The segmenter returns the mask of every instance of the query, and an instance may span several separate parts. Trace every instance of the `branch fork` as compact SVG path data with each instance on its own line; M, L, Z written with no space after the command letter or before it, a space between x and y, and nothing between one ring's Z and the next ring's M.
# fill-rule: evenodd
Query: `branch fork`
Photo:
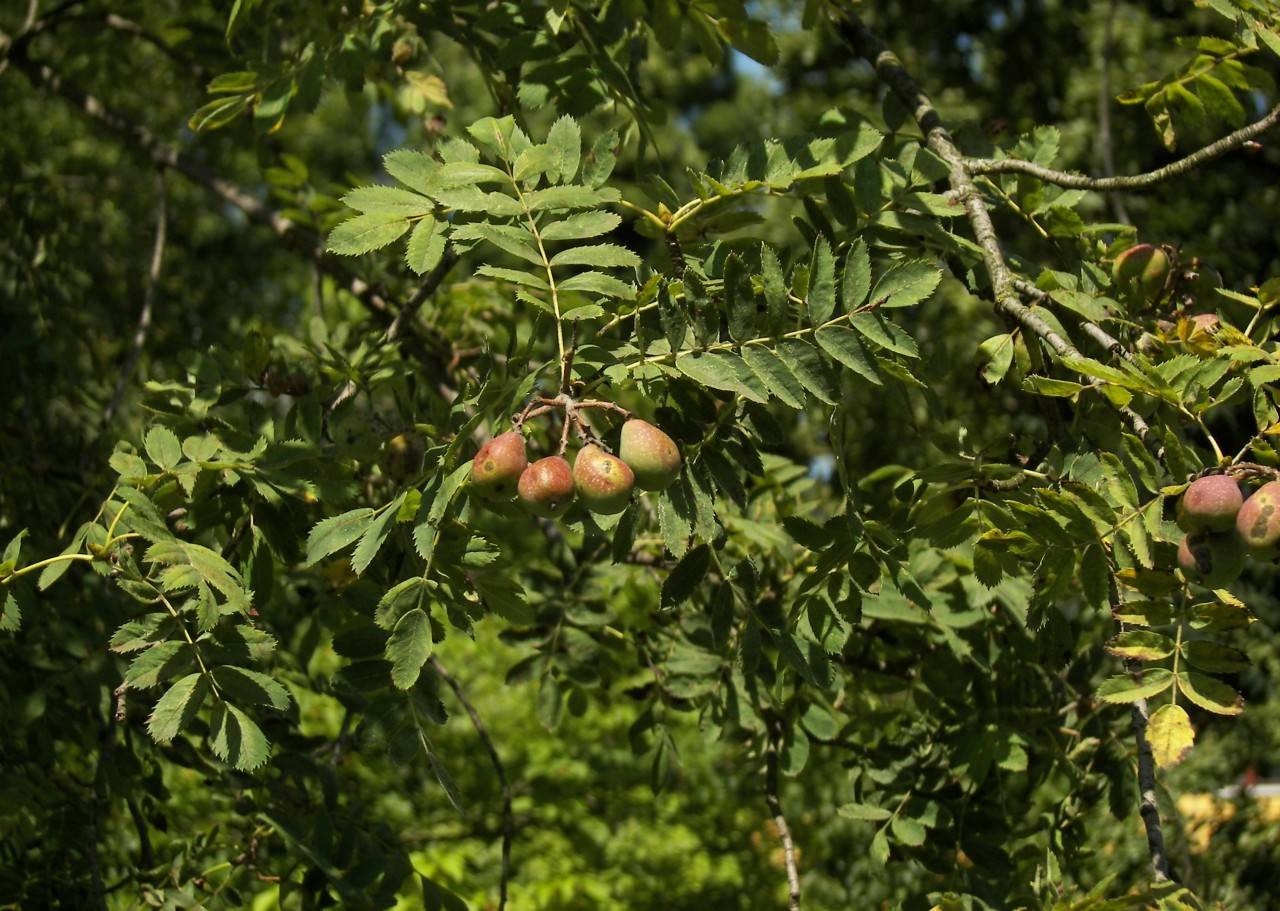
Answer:
M531 399L522 411L512 416L512 428L519 431L527 421L557 411L564 413L558 455L563 456L567 448L570 429L575 430L583 443L597 446L607 452L612 451L600 438L580 412L593 409L613 411L626 419L631 417L630 411L612 402L593 399L576 400L570 393L563 392L554 397L537 396Z

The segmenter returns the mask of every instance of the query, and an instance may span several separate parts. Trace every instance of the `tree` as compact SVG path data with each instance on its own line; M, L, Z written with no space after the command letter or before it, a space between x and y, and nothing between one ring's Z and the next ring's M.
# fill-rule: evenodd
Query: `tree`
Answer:
M923 23L916 5L565 2L168 5L68 1L0 19L0 98L13 126L0 141L7 172L2 263L7 409L0 502L5 792L2 895L15 906L791 907L1058 908L1261 906L1269 895L1275 827L1247 796L1197 823L1191 796L1270 769L1277 653L1260 631L1277 619L1268 482L1278 481L1275 239L1260 211L1274 209L1280 8L1271 0L1217 0L1155 13L1127 3L939 3ZM577 500L522 508L512 487L527 459L571 458Z

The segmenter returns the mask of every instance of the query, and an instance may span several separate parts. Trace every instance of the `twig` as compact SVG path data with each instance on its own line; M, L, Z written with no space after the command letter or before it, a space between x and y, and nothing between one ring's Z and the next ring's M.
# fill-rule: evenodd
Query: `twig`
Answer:
M503 763L476 709L466 696L457 680L448 671L434 654L430 659L433 670L446 682L466 711L493 764L503 794L503 812L501 876L499 886L499 901L497 911L503 911L507 903L511 847L514 836L514 819L512 807L512 793Z
M1276 105L1261 119L1163 167L1137 175L1097 177L1056 170L1023 160L1014 158L994 159L969 158L964 162L970 172L975 174L1022 173L1065 188L1101 191L1134 190L1143 189L1184 174L1203 164L1214 160L1236 149L1280 123L1280 105Z
M129 352L110 401L103 413L101 424L104 429L109 425L122 401L127 388L140 359L152 324L154 303L166 241L167 229L167 213L166 194L163 171L157 174L156 225L152 254L143 290L143 302Z
M1081 328L1112 355L1125 360L1133 360L1132 355L1119 340L1112 336L1094 322L1081 319ZM1052 302L1052 296L1024 279L1015 277L1013 283L1018 292L1026 297L1044 304Z
M779 794L779 776L776 738L771 726L766 748L765 798L782 843L788 886L788 911L800 911L801 903L801 891L794 844L789 826L782 809Z

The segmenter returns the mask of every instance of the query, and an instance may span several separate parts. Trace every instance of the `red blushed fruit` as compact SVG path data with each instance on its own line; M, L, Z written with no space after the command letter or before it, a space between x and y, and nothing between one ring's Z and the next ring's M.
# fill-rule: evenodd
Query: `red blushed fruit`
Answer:
M1184 531L1225 531L1234 526L1238 514L1244 501L1237 482L1226 475L1212 475L1193 480L1180 499L1177 508L1177 522Z
M529 465L520 476L518 484L518 496L523 506L533 514L548 518L555 518L564 514L573 500L575 489L573 474L569 464L562 456L551 456L536 461Z
M1163 290L1168 279L1171 265L1167 254L1161 249L1148 244L1139 244L1119 254L1114 261L1112 273L1114 282L1117 287L1133 293L1139 294L1149 300L1156 298Z
M681 463L681 458L678 447L670 437L654 425L639 419L629 419L622 428L619 454L621 458L634 472L636 485L644 490L655 491L665 489L677 478Z
M623 511L627 506L635 481L634 473L625 462L589 443L579 451L575 459L573 474L577 495L590 511L601 514L613 514Z
M1272 481L1263 485L1244 502L1236 517L1236 529L1245 546L1252 552L1267 554L1280 543L1280 482Z
M516 491L518 479L528 465L523 435L515 431L508 431L492 439L478 451L472 463L471 480L472 491L481 498L491 500L509 499Z

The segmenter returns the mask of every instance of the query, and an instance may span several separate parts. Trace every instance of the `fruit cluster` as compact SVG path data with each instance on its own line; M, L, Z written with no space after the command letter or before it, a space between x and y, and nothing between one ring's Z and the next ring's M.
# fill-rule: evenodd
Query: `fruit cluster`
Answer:
M677 477L682 460L675 442L660 429L642 420L630 418L623 424L618 456L608 453L592 435L577 452L572 468L562 453L546 457L528 463L524 434L518 429L499 434L480 448L473 460L470 485L474 494L488 501L505 501L516 495L523 506L534 515L555 519L565 513L576 495L587 509L598 514L614 514L626 509L634 487L649 491L665 490Z
M1177 564L1188 579L1211 588L1220 588L1235 580L1243 570L1246 557L1272 562L1280 553L1280 481L1268 481L1245 500L1237 480L1227 475L1212 475L1197 479L1186 489L1177 506L1177 523L1187 533L1178 546Z

